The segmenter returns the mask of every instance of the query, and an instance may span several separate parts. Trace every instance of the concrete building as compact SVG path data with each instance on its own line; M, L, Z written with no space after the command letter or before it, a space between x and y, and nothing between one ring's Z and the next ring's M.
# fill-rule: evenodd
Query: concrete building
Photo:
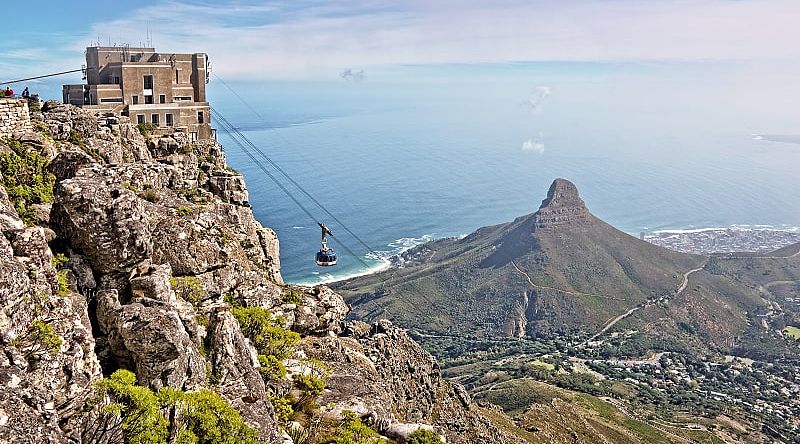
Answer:
M208 59L205 53L183 54L159 53L153 48L123 47L87 47L86 52L86 84L63 85L63 102L101 111L111 112L129 116L134 123L151 123L158 128L158 132L181 131L188 133L193 139L206 139L214 136L210 124L210 108L206 98L206 85L208 78Z

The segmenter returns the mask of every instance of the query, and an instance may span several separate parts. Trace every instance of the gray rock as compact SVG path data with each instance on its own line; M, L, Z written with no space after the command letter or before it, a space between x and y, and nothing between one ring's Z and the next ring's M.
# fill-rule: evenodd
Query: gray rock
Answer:
M278 442L279 437L271 403L266 396L266 388L259 371L259 365L255 352L242 334L238 323L226 309L222 308L212 311L209 328L208 351L214 379L218 381L215 390L242 414L248 425L261 431L261 438L269 442Z

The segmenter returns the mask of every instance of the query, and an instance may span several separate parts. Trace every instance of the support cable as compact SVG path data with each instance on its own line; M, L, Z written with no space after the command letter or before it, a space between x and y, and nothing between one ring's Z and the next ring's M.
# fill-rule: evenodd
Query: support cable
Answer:
M276 164L259 148L252 143L249 139L245 138L246 142L256 151L266 159L270 164L293 184L299 190L349 234L359 243L370 253L377 258L381 256L373 249L361 238L350 229L321 203L298 183L284 170ZM258 112L242 97L228 84L214 73L214 77L218 80L230 91L252 112L263 122L264 120Z
M0 84L10 84L22 82L32 80L43 78L58 76L71 73L80 72L84 70L82 69L78 69L49 74L14 80L0 82Z

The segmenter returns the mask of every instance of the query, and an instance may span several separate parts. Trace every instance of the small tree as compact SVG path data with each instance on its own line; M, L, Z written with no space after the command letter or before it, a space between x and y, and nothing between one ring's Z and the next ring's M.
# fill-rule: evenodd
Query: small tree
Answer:
M379 444L381 440L377 432L376 432L363 423L358 415L351 411L342 411L342 419L340 424L334 435L322 442L328 443L343 444Z

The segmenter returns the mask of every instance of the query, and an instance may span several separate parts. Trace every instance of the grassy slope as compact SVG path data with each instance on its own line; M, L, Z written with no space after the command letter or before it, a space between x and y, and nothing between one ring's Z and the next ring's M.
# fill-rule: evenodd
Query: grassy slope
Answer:
M502 428L532 443L568 443L577 441L584 443L676 443L691 439L704 443L723 443L714 434L706 430L692 430L685 424L666 424L653 421L644 417L634 416L629 412L621 410L609 402L599 398L558 388L539 382L527 379L509 381L495 385L491 389L476 394L476 398L502 403L513 399L519 403L514 421L487 409L483 412Z

